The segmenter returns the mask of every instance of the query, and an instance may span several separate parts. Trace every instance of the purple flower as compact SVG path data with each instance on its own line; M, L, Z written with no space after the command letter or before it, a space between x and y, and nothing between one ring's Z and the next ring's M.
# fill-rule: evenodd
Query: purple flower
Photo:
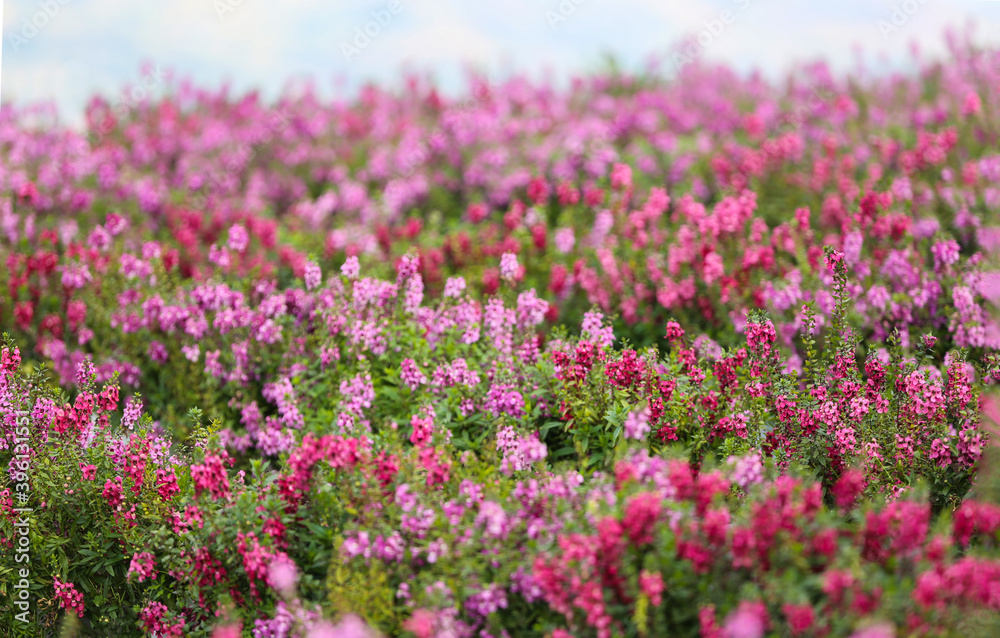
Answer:
M407 387L414 391L419 386L427 383L427 379L414 360L409 358L402 361L400 373L400 378Z
M507 515L503 508L499 503L492 501L483 501L480 505L480 512L476 520L476 525L482 525L487 534L494 537L500 537L504 534L507 521Z
M168 352L165 346L161 343L157 341L154 341L149 344L147 355L155 362L161 364L166 362L168 358Z
M466 288L466 282L464 278L459 276L460 277L451 277L446 282L443 294L445 297L458 298Z
M603 314L597 310L585 313L581 328L582 336L587 337L602 349L611 346L615 338L613 331L613 327L603 325Z
M494 383L490 388L487 394L484 404L484 408L496 416L503 414L508 414L515 418L520 418L524 413L524 399L522 394L511 385Z
M249 243L249 236L245 228L239 224L234 224L229 230L228 248L233 251L239 253L243 252L247 247Z
M545 320L545 315L549 308L549 303L543 299L539 298L534 288L518 295L517 304L517 322L518 328L524 330L541 324Z
M507 252L502 255L500 265L500 270L501 278L509 282L513 282L517 276L519 268L517 258L514 253Z
M727 463L735 468L732 473L731 480L745 490L752 484L756 484L761 482L763 478L763 465L760 456L756 452L749 455L740 457L731 456L727 459Z
M146 262L132 254L124 253L120 259L120 272L128 279L144 278L152 274L152 268Z
M83 288L86 284L92 280L92 276L86 264L72 264L63 266L62 283L65 286L72 289L78 289Z
M215 244L212 244L209 249L209 261L212 263L217 265L222 268L228 268L231 263L229 253L227 247L220 247Z
M624 433L627 438L638 440L644 440L651 430L649 422L650 412L646 405L641 408L630 412L627 416L624 423Z
M137 397L133 396L129 401L124 411L121 423L122 427L131 430L133 429L141 414L143 405L141 400Z
M341 274L349 279L357 279L360 273L359 259L355 256L350 256L341 267Z
M322 273L320 268L314 261L310 261L305 265L304 279L306 287L309 290L315 289L321 283Z

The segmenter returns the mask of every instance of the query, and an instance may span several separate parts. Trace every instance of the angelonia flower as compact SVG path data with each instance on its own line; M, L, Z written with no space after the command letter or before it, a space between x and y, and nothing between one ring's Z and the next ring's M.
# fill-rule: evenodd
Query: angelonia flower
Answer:
M156 632L158 635L179 638L183 635L184 627L186 623L183 618L177 618L172 621L167 619L168 609L165 604L155 601L150 603L140 612L139 617L144 629L149 632Z
M733 482L738 485L741 489L746 490L749 486L760 483L763 478L763 464L760 455L755 452L745 456L730 456L727 460L727 464L733 468L731 474Z
M223 269L229 268L232 262L227 248L218 246L214 244L209 248L209 261Z
M297 87L271 101L180 84L123 111L97 98L85 109L86 137L31 105L4 105L0 151L0 238L5 285L0 288L0 467L0 571L19 581L19 549L104 543L99 557L31 556L31 593L50 628L61 613L87 630L106 621L149 636L296 638L407 632L422 637L520 636L853 636L970 634L1000 609L1000 506L986 500L999 411L990 395L1000 382L1000 270L1000 155L995 148L1000 80L997 48L951 33L944 54L889 77L808 64L780 80L710 64L688 64L675 79L604 72L555 86L523 76L471 79L471 93L452 98L424 77L407 77L398 91L372 85L343 100Z
M355 256L350 256L341 267L341 274L349 279L355 279L359 276L360 272L359 259Z
M285 595L293 595L298 577L295 564L288 559L287 556L281 555L274 558L269 565L268 580L269 584L277 590Z
M152 361L161 364L166 362L169 356L168 352L165 345L157 341L154 341L150 343L147 354Z
M662 574L658 572L655 573L644 570L640 573L639 579L640 587L642 593L648 596L651 604L655 607L660 605L665 587Z
M83 359L77 368L76 377L76 383L80 386L86 386L92 377L96 376L96 368L89 356Z
M613 168L611 175L611 186L616 190L625 190L632 187L632 172L631 167L626 164L616 163Z
M240 638L242 634L242 624L227 624L216 626L210 638Z
M59 602L59 607L73 613L82 619L84 612L84 601L82 593L78 592L72 583L68 583L61 581L59 577L54 577L53 582L55 590L55 596Z
M249 236L244 226L240 224L234 224L229 229L229 237L227 246L232 252L241 253L249 246Z
M399 261L396 267L397 273L397 285L409 280L418 273L419 267L419 260L412 254L406 253Z
M627 438L639 440L644 439L648 436L651 428L649 423L650 413L648 406L644 406L638 409L630 411L626 417L624 423L624 433Z
M591 311L585 313L581 331L584 335L590 338L601 348L609 347L615 339L612 326L603 326L604 314L598 311Z
M126 406L122 419L122 427L131 430L133 429L135 424L138 420L142 410L143 405L141 400L138 397L132 396Z
M154 557L150 552L141 552L133 555L128 572L128 577L135 580L135 582L140 583L147 579L155 579L156 575L154 571L156 564Z
M306 263L304 279L307 290L312 290L319 286L322 277L322 273L320 268L313 260Z
M497 449L502 452L503 457L500 470L508 474L513 472L527 470L534 464L543 460L548 454L547 446L536 437L532 435L518 436L512 426L506 425L499 428L497 435Z
M762 609L763 605L743 601L737 610L728 617L723 627L724 635L734 638L761 638L765 631L767 614L766 610Z
M512 282L517 278L518 272L518 263L516 255L508 252L501 255L500 272L501 279Z
M563 254L568 254L573 250L575 243L575 236L573 228L561 228L556 231L554 240L557 250Z
M404 359L401 365L400 377L404 384L412 390L416 389L420 386L428 383L427 377L419 368L413 359Z
M443 294L444 297L457 298L466 290L466 280L462 277L450 277L446 282Z
M204 463L191 465L191 477L194 483L195 491L197 495L207 491L213 499L227 499L230 494L230 486L228 476L225 469L225 461L228 460L224 453L221 456L212 452L205 455Z
M306 638L377 638L378 634L365 624L361 618L353 614L347 614L335 625L322 621L310 626L306 634Z

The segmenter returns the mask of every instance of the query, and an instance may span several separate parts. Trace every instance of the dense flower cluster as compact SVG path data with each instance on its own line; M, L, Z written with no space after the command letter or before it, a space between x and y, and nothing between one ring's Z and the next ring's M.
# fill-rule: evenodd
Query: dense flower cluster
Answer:
M835 74L816 64L777 84L691 63L672 82L656 76L595 75L558 90L520 78L477 86L469 102L456 102L414 76L398 94L370 86L355 99L326 104L310 91L265 103L180 87L118 119L99 98L87 110L90 139L54 125L34 126L41 112L5 106L0 112L0 320L6 334L0 352L0 572L17 574L16 550L29 543L40 624L52 629L61 614L100 635L308 638L348 635L593 637L616 636L851 636L997 633L988 621L1000 610L1000 513L990 473L997 460L991 425L1000 415L987 393L1000 381L999 269L1000 157L996 153L1000 53L954 40L949 59L891 79ZM0 625L15 621L10 599L0 602ZM24 508L32 510L31 534L21 533Z
M71 583L62 582L58 577L53 577L53 584L55 591L55 595L59 602L59 606L74 613L79 617L82 617L84 613L84 599L83 594L76 590L75 586Z
M657 78L592 78L555 93L517 77L492 85L474 77L471 103L450 101L416 76L402 95L376 90L353 102L322 105L314 95L287 97L268 107L251 95L240 101L184 87L119 121L98 98L88 110L88 124L102 140L98 146L70 130L51 135L31 125L32 109L5 108L0 203L4 322L33 357L49 361L66 384L86 354L94 355L99 382L118 370L120 381L158 411L179 400L206 408L199 383L262 387L282 380L281 354L303 348L319 322L375 354L387 351L383 309L392 300L415 312L424 297L481 298L515 282L548 298L518 309L517 321L563 320L576 326L596 304L633 346L650 345L657 336L645 327L678 317L725 347L740 343L746 309L765 309L773 316L774 338L796 369L804 358L802 304L813 302L821 330L833 319L833 273L824 263L823 244L839 249L838 268L848 271L851 319L875 343L885 343L896 330L904 349L929 330L940 342L936 358L952 346L996 350L1000 335L988 305L1000 295L995 272L977 272L1000 235L991 220L1000 204L999 161L988 141L987 114L993 112L996 52L953 41L950 59L893 82L837 76L820 64L776 86L691 64L672 84ZM286 450L299 423L295 412L258 426L238 444L274 455ZM484 310L502 326L509 317L461 303L436 316L416 312L430 333L470 324ZM324 276L338 272L359 290L352 316L327 312ZM330 158L349 157L363 134L369 157L360 165ZM339 360L343 348L315 348L325 367ZM367 417L349 412L340 421L344 428L363 427ZM449 200L439 224L421 213ZM219 140L204 145L191 136L208 127ZM237 394L233 388L216 399L221 408ZM361 271L396 281L360 280ZM587 337L603 347L611 332ZM389 112L406 125L389 126ZM913 135L898 135L901 121Z

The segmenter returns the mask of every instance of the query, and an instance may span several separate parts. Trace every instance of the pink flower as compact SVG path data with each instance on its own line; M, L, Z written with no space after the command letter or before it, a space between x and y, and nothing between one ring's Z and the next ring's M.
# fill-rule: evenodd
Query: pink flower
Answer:
M114 480L108 479L105 484L102 495L107 501L109 505L113 510L117 510L124 501L122 494L122 478L118 475Z
M195 488L196 496L200 496L203 492L208 491L214 500L229 498L230 490L229 480L226 471L224 461L228 458L224 451L220 454L210 453L205 455L204 463L191 466L191 476Z
M711 285L725 274L725 266L722 257L714 251L707 254L704 258L704 265L703 276L706 285Z
M788 604L782 605L782 612L785 614L788 624L793 636L799 636L811 628L815 620L815 614L811 605L807 604L798 605Z
M561 254L568 254L573 250L575 243L575 236L573 228L566 227L556 230L554 240L556 248Z
M624 423L624 433L627 438L638 440L643 440L648 434L650 430L649 417L650 419L650 412L648 407L644 406L641 408L630 412L627 416Z
M517 277L519 270L517 258L515 254L507 252L501 256L500 269L500 275L502 279L509 282L513 282Z
M463 277L457 276L459 277L450 277L446 282L443 294L444 297L452 298L456 298L460 297L462 292L466 290L466 282Z
M321 284L322 272L319 266L313 261L309 261L305 266L304 280L307 290L313 290Z
M632 177L632 170L630 166L620 163L616 163L613 167L611 174L611 184L613 189L621 191L631 188L633 184Z
M851 469L843 474L835 484L832 490L838 507L845 509L850 508L854 503L857 497L864 489L866 485L866 480L862 471Z
M121 423L122 427L132 431L138 420L141 414L143 405L141 400L137 397L133 395L130 399L125 409Z
M165 346L158 341L151 341L148 347L147 354L151 360L157 363L162 364L168 360L169 355Z
M227 247L220 247L215 244L212 244L209 249L209 261L212 263L217 265L221 268L225 269L229 267L231 263L230 256Z
M400 371L400 378L404 385L413 390L417 389L419 386L427 383L427 379L414 360L409 358L402 361Z
M625 516L622 523L627 534L634 544L639 546L653 542L656 525L662 506L660 497L656 494L649 492L643 492L631 497L627 502L625 508Z
M150 602L140 613L140 620L146 631L157 634L164 637L181 638L184 632L185 620L182 618L178 618L172 622L165 620L168 610L165 604L157 602Z
M240 624L225 625L217 626L213 631L211 638L241 638L242 632L242 625Z
M360 273L359 259L355 256L350 256L341 267L341 274L348 279L357 279Z
M826 257L826 265L828 270L832 272L836 271L838 267L844 263L844 254L830 248Z
M177 480L176 475L173 470L157 469L156 474L156 478L157 492L164 501L169 501L175 494L179 493L180 489Z
M403 627L405 630L414 633L419 638L431 638L434 628L436 617L432 611L425 609L418 609L413 612L410 618L405 621Z
M249 236L244 226L235 223L229 230L228 248L237 253L241 253L246 249L249 244Z
M271 586L276 590L287 596L293 596L298 576L295 563L290 560L286 555L281 554L272 561L269 568L268 581Z
M661 572L651 572L644 570L640 573L639 580L640 590L649 598L651 604L655 607L660 605L662 601L662 594L665 588Z
M59 603L59 607L75 613L78 617L82 618L84 611L84 601L83 594L77 591L74 585L71 583L62 582L58 577L54 577L53 582L55 590L55 596Z
M136 582L140 583L147 579L155 579L156 575L154 572L156 564L154 556L148 552L142 552L133 554L128 573L128 578L130 581L134 578Z
M757 602L742 601L735 612L728 617L723 628L723 635L727 638L759 638L763 636L766 628L767 612L763 603Z
M886 623L880 623L862 629L852 634L850 638L893 638L897 635L893 625Z
M965 95L962 108L962 115L965 116L975 115L981 112L982 104L981 99L977 92L969 90Z

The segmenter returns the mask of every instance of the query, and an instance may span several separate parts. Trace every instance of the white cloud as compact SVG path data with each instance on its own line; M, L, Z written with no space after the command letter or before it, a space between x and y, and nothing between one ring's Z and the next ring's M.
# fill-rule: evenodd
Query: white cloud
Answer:
M290 77L313 76L322 94L330 78L342 75L354 87L363 79L398 80L403 65L433 71L451 89L463 84L462 70L468 62L493 71L523 71L536 78L547 68L560 78L595 67L604 51L613 51L631 69L639 68L649 54L663 54L682 37L697 32L726 9L737 18L704 50L706 59L731 62L741 71L757 65L776 71L793 62L825 57L840 70L853 64L853 43L862 44L870 61L881 50L898 64L906 59L910 40L917 39L927 54L943 53L942 24L959 24L974 14L982 36L1000 44L1000 3L963 0L925 3L891 39L883 40L876 26L901 0L855 0L817 4L802 0L694 0L678 3L655 0L584 0L556 29L550 28L545 11L558 11L561 0L493 0L485 4L454 0L399 0L403 9L355 59L345 60L339 46L378 9L386 7L389 0L331 3L324 0L286 0L281 3L246 0L220 18L211 0L68 0L38 33L15 52L10 42L22 23L40 9L36 0L5 0L2 99L21 102L57 98L65 114L79 121L87 99L95 90L108 95L139 79L141 62L153 61L210 88L229 77L237 91L260 85L266 96L274 96Z

